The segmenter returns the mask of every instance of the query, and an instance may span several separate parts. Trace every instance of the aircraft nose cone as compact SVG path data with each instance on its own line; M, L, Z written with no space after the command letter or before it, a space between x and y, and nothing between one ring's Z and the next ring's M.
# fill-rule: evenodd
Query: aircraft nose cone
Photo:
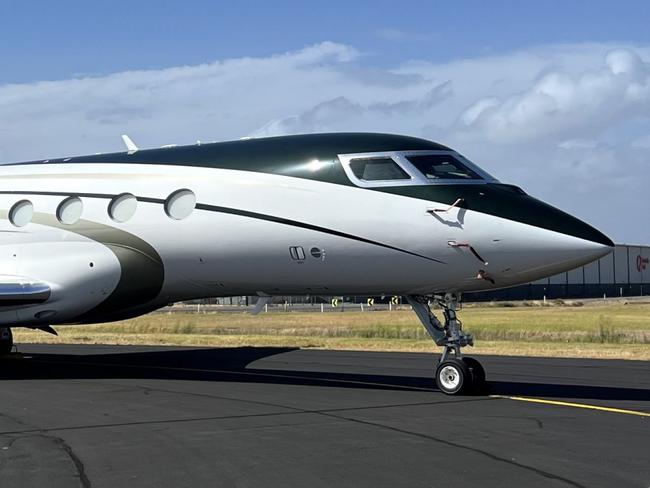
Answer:
M571 242L570 246L577 254L581 255L581 261L584 261L584 264L594 261L610 253L614 247L614 243L609 238L602 234L603 238L597 241L595 240L577 239Z
M614 242L599 230L566 212L535 198L525 194L513 194L510 185L495 185L494 197L498 198L499 202L498 215L520 222L557 233L573 237L586 242L585 246L590 250L593 250L593 244L607 248L614 248Z
M594 239L587 239L573 235L539 227L522 226L513 222L512 231L509 235L509 243L499 243L502 247L502 262L507 265L503 276L513 280L511 284L525 283L552 276L584 266L605 256L611 252L613 248L612 242L605 236ZM496 264L496 259L489 263ZM591 233L590 229L584 231Z
M604 234L590 225L570 215L542 202L538 201L528 208L534 209L537 216L537 221L529 220L528 225L535 225L535 230L531 229L526 237L527 243L532 253L528 254L528 263L522 267L535 278L550 276L577 268L597 260L610 253L614 247L613 241Z
M567 271L594 261L610 253L614 247L614 242L602 232L581 220L552 206L538 200L533 200L531 208L535 210L538 216L537 226L551 232L544 233L543 240L548 248L549 264L558 272Z
M584 242L585 251L591 252L595 249L606 249L608 253L615 245L612 240L596 228L573 216L541 201L530 197L527 210L530 211L531 215L527 223L562 234L574 237Z
M533 280L571 270L596 260L610 253L614 247L612 240L594 227L571 215L529 195L513 191L504 184L494 187L492 195L498 206L493 213L524 225L516 232L518 249L526 249L517 268L522 270L522 275ZM511 253L509 259L513 259Z
M585 239L565 234L560 234L543 230L540 240L541 247L538 259L540 265L536 271L543 271L543 277L550 276L572 270L588 264L609 254L613 249L613 244L610 239L603 235L603 238L593 239Z

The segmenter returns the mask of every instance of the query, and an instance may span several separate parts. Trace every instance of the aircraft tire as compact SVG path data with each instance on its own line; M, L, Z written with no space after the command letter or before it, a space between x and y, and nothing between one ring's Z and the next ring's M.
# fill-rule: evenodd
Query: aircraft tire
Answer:
M472 389L474 393L479 393L483 391L485 387L486 379L486 374L485 370L479 361L474 358L470 357L463 356L462 360L467 366L469 368L472 379Z
M0 356L6 355L11 353L13 346L13 335L10 327L0 327Z
M469 368L466 363L461 360L456 358L452 358L444 361L439 364L436 370L436 383L440 391L448 395L452 395L462 393L466 390L471 387L473 379Z

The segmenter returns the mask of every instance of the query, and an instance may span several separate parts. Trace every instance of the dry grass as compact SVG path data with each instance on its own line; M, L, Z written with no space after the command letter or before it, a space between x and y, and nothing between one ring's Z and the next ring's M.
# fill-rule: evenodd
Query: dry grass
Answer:
M124 322L89 326L73 326L59 327L59 338L41 332L16 329L16 342L106 343L111 344L162 344L224 347L233 346L278 346L365 350L429 351L436 349L411 311L296 313L272 312L255 316L246 313L176 314L153 314ZM578 307L565 306L551 307L473 307L463 310L461 315L466 330L474 334L477 344L472 352L479 354L510 354L582 357L621 357L633 359L650 359L650 303L628 305L618 304Z
M96 333L85 334L81 331L63 330L59 337L47 336L34 332L21 332L16 341L23 343L99 344L130 345L167 345L213 347L287 347L342 350L421 352L437 352L438 348L429 340L391 339L372 339L317 337L246 335L154 334L130 334ZM600 358L650 360L650 346L636 344L621 346L603 344L532 342L498 341L481 341L476 346L465 351L474 355L493 355Z

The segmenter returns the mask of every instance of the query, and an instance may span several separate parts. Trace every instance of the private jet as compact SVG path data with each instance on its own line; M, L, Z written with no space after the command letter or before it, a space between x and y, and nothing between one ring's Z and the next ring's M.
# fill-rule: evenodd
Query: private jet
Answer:
M53 331L52 325L97 323L122 320L142 315L174 302L211 297L258 295L255 313L277 295L346 296L404 296L442 353L434 375L439 389L447 395L477 391L485 381L485 371L478 361L461 353L462 348L473 345L473 337L464 331L458 315L462 294L522 284L581 266L610 253L614 243L593 227L533 197L515 185L504 184L451 148L423 139L398 135L366 133L334 133L274 137L141 150L125 135L126 152L5 164L0 167L0 354L13 351L12 326Z

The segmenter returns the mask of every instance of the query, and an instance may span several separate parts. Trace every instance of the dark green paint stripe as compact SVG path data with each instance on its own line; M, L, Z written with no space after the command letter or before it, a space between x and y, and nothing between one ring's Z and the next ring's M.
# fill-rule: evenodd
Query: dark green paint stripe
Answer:
M134 235L119 229L83 219L72 225L61 224L54 216L46 214L35 214L33 221L40 224L72 232L104 245L115 255L119 262L121 272L118 284L108 297L94 308L74 319L79 323L88 323L120 320L144 313L142 307L158 298L163 285L165 273L163 260L150 244ZM155 303L150 309L158 308L159 304Z
M2 190L0 194L11 195L27 195L50 196L56 196L69 197L74 196L82 198L113 199L119 194L92 193L76 192L64 192L46 191ZM138 201L154 203L164 203L165 199L157 199L146 197L136 197Z

